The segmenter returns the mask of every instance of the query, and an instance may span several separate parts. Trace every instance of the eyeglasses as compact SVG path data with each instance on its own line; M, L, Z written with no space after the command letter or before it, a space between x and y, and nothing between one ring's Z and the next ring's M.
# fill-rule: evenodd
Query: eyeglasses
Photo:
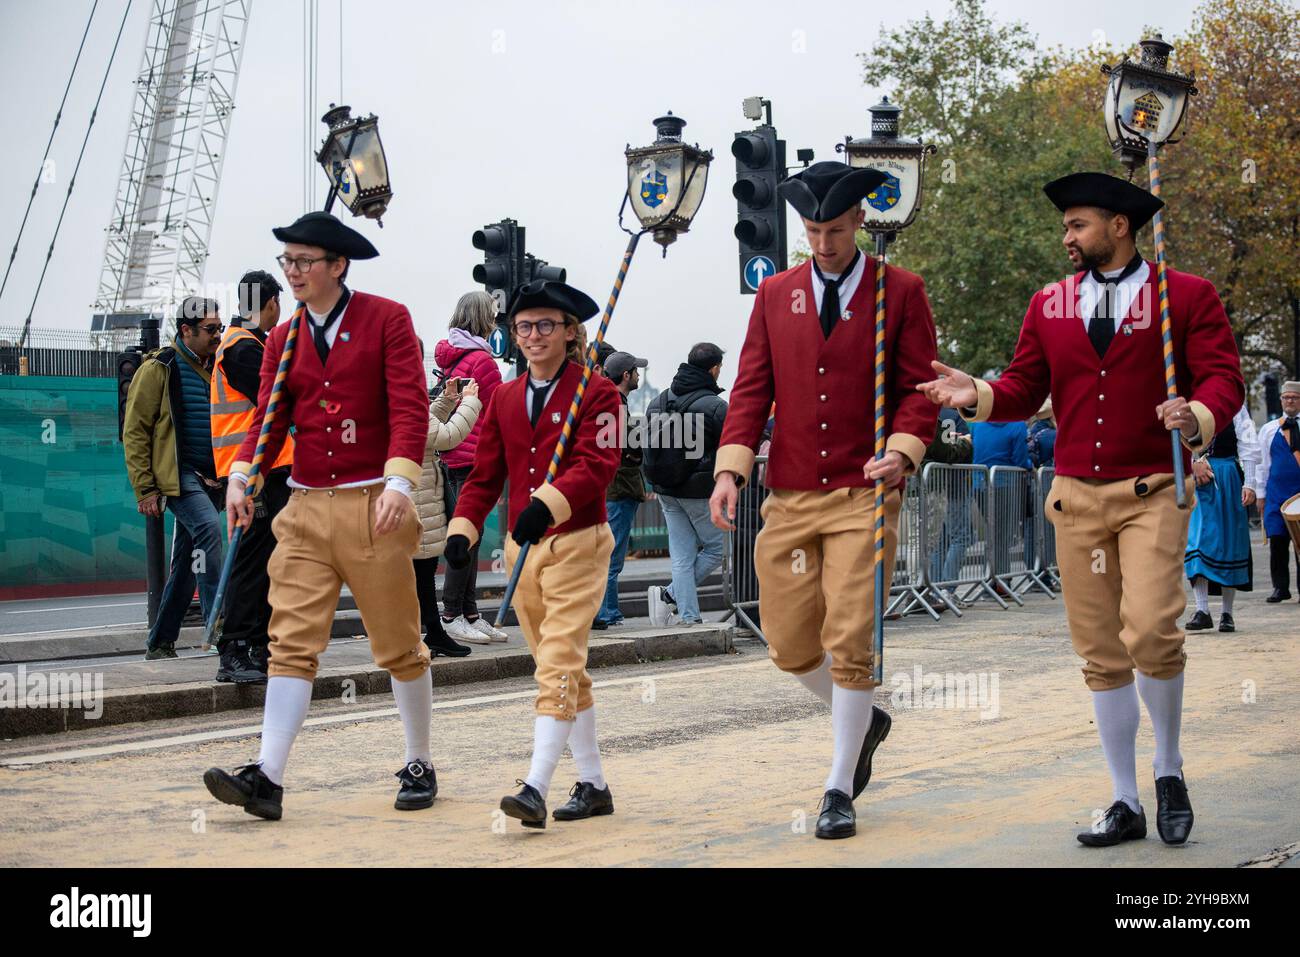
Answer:
M535 329L541 337L546 337L552 334L557 325L557 321L550 319L544 319L536 321L519 321L514 324L515 331L521 338L529 338Z
M218 323L214 325L210 324L196 327L210 336L214 336L220 334L225 328L224 324Z
M282 255L275 258L277 262L285 273L289 272L291 265L300 273L305 274L309 272L315 263L322 261L335 261L338 256L325 256L312 258L306 257L299 257L293 258Z

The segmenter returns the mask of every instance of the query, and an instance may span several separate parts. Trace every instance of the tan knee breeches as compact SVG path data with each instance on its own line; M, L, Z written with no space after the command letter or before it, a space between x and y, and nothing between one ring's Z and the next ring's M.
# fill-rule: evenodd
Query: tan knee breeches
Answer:
M592 706L591 681L586 668L589 630L604 597L614 539L608 523L604 523L565 533L549 535L529 549L512 603L535 663L538 688L536 710L540 714L568 720ZM508 537L505 545L507 573L512 573L520 548Z
M819 667L826 652L832 656L831 675L835 683L850 690L875 688L873 634L874 606L874 490L868 486L822 491L772 490L762 506L763 527L756 539L754 559L760 586L760 616L771 659L780 669L799 675ZM887 595L897 546L901 491L889 490L885 497L885 590Z
M418 545L420 525L413 506L408 509L398 529L376 537L373 531L376 503L384 485L378 484L359 488L315 491L296 489L272 525L277 544L268 565L272 614L269 626L270 650L269 675L315 679L319 655L327 646L342 584L346 582L354 596L368 636L375 662L398 680L411 681L429 667L430 655L422 642L412 557Z
M1186 606L1183 578L1190 509L1179 511L1171 472L1112 481L1056 476L1045 504L1045 515L1055 525L1058 563L1073 648L1085 662L1083 673L1088 687L1096 692L1121 687L1134 681L1133 668L1159 680L1174 677L1185 668L1184 634L1176 623ZM1195 506L1190 475L1187 480L1188 505Z

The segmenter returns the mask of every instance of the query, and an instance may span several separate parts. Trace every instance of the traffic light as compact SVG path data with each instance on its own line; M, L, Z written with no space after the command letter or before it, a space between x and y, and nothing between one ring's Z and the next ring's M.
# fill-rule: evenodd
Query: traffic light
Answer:
M562 282L566 281L567 271L562 267L552 266L546 261L538 258L530 253L525 253L524 283L536 279Z
M739 241L740 291L744 294L755 294L762 279L787 268L785 204L777 194L777 186L785 177L785 141L777 138L775 128L770 123L734 135L731 151L736 160L736 181L732 190L738 206L738 220L733 233Z
M499 312L504 312L516 288L523 282L524 254L524 229L511 219L504 219L498 223L490 224L473 233L472 246L484 252L484 263L473 267L473 280L485 286L487 290L497 300Z
M118 392L118 437L120 442L122 438L127 400L132 379L139 367L142 357L138 348L133 348L119 354L116 361Z

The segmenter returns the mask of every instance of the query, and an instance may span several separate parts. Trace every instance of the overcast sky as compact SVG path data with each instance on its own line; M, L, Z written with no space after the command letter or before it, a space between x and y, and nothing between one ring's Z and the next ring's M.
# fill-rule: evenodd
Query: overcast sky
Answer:
M650 358L649 381L663 388L693 342L710 339L728 351L722 383L730 384L753 297L739 295L731 134L751 126L740 111L744 96L767 96L793 165L795 148L815 148L818 160L835 158L834 146L845 134L866 135L869 106L889 90L864 87L859 58L880 32L926 12L941 20L950 7L946 0L910 0L906 3L667 0L640 3L539 0L467 4L397 0L320 0L320 68L313 143L325 132L318 118L340 95L339 3L344 23L342 103L379 115L395 196L381 231L369 220L358 224L382 252L380 259L353 267L351 286L403 301L428 344L443 334L457 296L473 288L471 269L482 255L469 244L472 230L509 215L527 227L528 250L568 270L569 281L604 302L627 238L617 229L616 212L626 184L623 148L653 141L652 119L668 109L687 120L686 138L716 152L707 195L694 225L663 258L647 238L633 263L607 338L618 347ZM272 228L303 213L302 0L254 0L206 273L208 282L234 282L247 268L275 268ZM93 0L0 0L0 88L4 88L9 188L0 191L0 260L6 263ZM32 323L34 327L88 329L151 0L135 0ZM101 0L53 149L56 182L42 184L0 310L0 326L20 325L28 310L126 0ZM1043 46L1087 47L1101 32L1113 43L1133 43L1147 24L1174 36L1189 29L1194 4L1183 0L1094 0L1086 4L993 0L988 7L999 21L1024 21ZM324 201L324 173L313 169L316 197ZM792 217L792 247L802 234Z

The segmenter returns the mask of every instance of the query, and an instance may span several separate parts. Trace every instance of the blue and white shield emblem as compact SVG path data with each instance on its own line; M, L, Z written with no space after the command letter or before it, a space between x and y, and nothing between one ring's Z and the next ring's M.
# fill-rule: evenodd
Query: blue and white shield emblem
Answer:
M338 192L343 195L347 195L351 193L352 179L352 175L350 167L344 165L336 160L333 164L335 179L338 185Z
M648 173L641 181L641 198L646 207L655 208L663 202L667 194L667 183L666 176L652 167Z
M896 206L901 197L900 183L896 176L889 174L886 180L870 193L866 197L869 206L881 212L887 212Z

